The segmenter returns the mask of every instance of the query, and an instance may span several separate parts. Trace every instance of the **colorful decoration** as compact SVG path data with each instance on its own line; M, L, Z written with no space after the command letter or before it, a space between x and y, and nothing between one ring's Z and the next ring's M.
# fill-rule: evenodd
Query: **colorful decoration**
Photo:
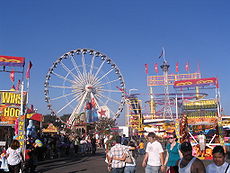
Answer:
M175 81L174 84L174 88L192 87L198 86L202 86L213 85L217 87L218 89L218 82L217 78L200 78L202 79L197 79L183 80Z
M23 57L18 57L8 56L4 56L0 55L0 66L12 66L19 67L23 67L25 63L25 58Z
M168 85L174 85L175 80L176 81L187 80L193 79L197 79L201 78L201 73L191 73L187 74L169 74L168 77ZM163 75L159 75L157 76L147 76L147 85L150 86L164 86L164 77Z

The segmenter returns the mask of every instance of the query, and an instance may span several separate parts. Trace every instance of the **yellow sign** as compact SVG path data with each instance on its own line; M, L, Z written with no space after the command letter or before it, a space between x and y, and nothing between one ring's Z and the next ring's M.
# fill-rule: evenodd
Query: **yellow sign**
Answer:
M206 100L192 101L187 101L183 102L183 109L186 110L202 109L216 109L217 107L217 101L214 99L210 100Z
M19 92L11 91L0 91L0 122L6 122L6 124L14 124L16 119L19 117L20 113L21 95ZM24 103L22 104L26 104L26 98L27 94L28 93L24 92L23 97Z

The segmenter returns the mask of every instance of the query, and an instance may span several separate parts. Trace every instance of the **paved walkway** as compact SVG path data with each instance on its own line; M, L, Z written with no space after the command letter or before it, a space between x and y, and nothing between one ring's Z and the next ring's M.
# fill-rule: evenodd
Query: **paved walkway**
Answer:
M107 165L105 162L105 154L103 150L99 150L94 156L89 155L83 156L75 156L74 154L69 156L70 157L66 157L55 159L40 162L38 167L36 169L38 173L80 173L78 172L87 173L107 173ZM144 173L144 169L141 165L143 158L143 156L139 156L137 160L137 173ZM206 165L212 162L210 161L203 161L205 165Z

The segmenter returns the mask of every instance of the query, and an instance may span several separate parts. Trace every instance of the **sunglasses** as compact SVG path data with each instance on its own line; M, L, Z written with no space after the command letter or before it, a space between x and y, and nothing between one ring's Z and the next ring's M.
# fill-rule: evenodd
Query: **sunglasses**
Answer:
M168 139L175 139L173 137L169 137Z

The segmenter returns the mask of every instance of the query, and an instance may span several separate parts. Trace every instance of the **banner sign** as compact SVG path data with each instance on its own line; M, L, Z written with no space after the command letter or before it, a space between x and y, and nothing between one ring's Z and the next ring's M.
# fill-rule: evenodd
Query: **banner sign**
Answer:
M21 98L21 94L19 92L7 91L0 91L0 124L6 124L10 125L14 124L16 119L19 117L20 113ZM24 92L24 102L23 104L25 105L27 101L27 94L28 93Z
M217 78L202 78L200 79L195 79L187 80L175 81L174 84L174 88L192 87L200 86L204 86L215 85L218 89L218 82Z
M205 110L197 111L198 110L194 111L187 111L183 112L188 116L186 117L218 117L218 113L217 110L207 110L203 111Z
M177 81L185 80L196 79L200 79L201 77L201 73L191 73L187 74L169 74L168 77L168 85L174 85L174 82ZM148 76L147 79L147 85L150 86L161 86L165 85L164 82L164 75L159 75L157 76Z
M212 125L217 123L218 121L217 122L218 118L216 117L187 117L188 125Z
M24 147L25 139L25 116L21 116L19 119L18 126L18 134L16 138L20 143L20 147L23 148Z
M23 67L25 63L25 58L23 57L18 57L8 56L4 56L0 55L0 66L10 66L19 67Z
M216 109L217 107L217 101L214 99L210 99L212 100L206 100L190 101L184 101L183 104L183 109L185 110L189 110L204 109Z

